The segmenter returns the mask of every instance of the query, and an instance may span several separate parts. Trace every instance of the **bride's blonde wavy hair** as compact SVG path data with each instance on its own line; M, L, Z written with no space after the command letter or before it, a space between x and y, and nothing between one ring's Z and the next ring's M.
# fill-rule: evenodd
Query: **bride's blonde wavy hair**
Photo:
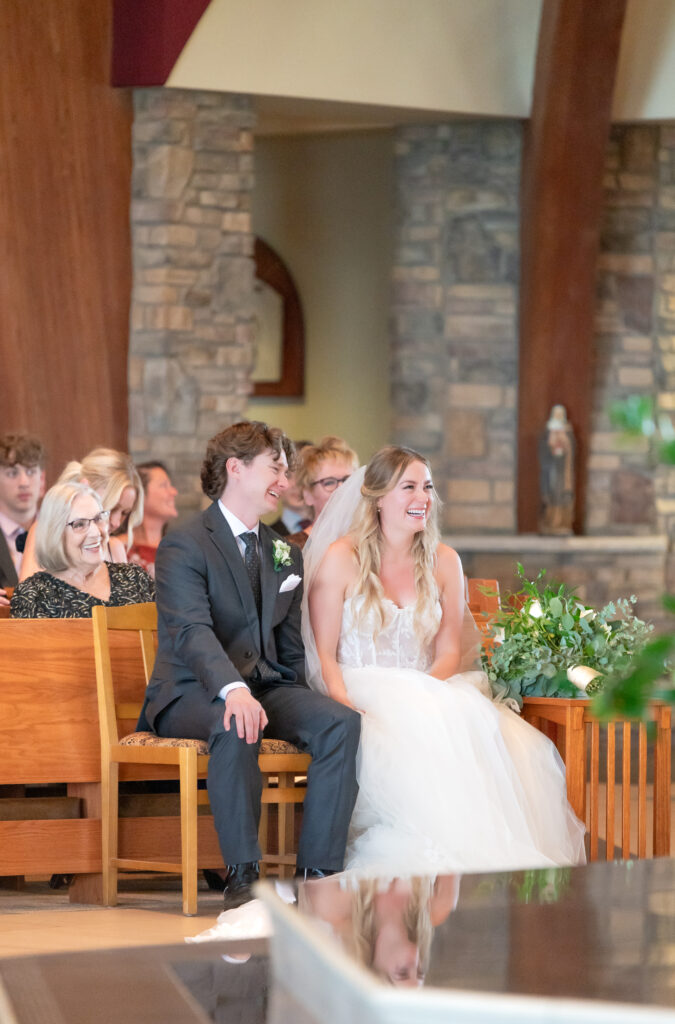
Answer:
M415 462L420 462L430 471L429 463L425 457L413 449L399 446L387 446L376 453L367 466L361 492L362 497L357 508L350 533L353 543L359 572L354 593L363 595L364 599L358 614L359 620L365 622L372 611L375 621L375 636L383 628L387 620L384 602L384 592L379 576L381 565L382 532L378 512L378 502L395 487L408 467ZM424 644L432 639L438 629L433 612L440 593L434 575L437 548L440 538L438 523L438 496L434 490L425 528L414 535L411 549L414 561L414 576L417 599L414 611L415 632Z
M379 879L360 879L353 895L351 920L352 932L348 939L348 945L357 962L372 968L374 963L377 938L376 899L381 883ZM418 947L420 980L423 980L428 970L433 930L431 919L431 899L433 894L435 879L431 877L412 877L410 881L411 893L409 904L403 914L403 922L409 941Z

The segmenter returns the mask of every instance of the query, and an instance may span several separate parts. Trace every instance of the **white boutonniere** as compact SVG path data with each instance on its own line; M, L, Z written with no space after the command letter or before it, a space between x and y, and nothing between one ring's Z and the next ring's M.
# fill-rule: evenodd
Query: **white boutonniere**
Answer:
M274 569L278 572L284 568L292 565L291 550L290 545L281 539L273 540L273 551Z

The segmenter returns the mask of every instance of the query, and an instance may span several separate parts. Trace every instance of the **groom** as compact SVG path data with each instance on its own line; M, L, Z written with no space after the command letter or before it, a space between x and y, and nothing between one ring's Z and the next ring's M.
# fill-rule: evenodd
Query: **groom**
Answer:
M263 733L289 741L312 755L297 863L304 876L319 877L342 869L348 826L356 795L355 762L361 719L352 710L307 688L300 625L302 556L292 544L278 548L279 537L258 518L276 509L279 497L289 485L288 474L295 450L283 431L255 421L236 423L210 440L201 474L202 488L214 503L183 528L168 533L158 548L156 566L159 646L143 709L148 724L159 736L205 738L209 743L208 793L224 861L229 868L225 886L225 907L234 907L250 898L250 886L258 876L261 785L257 753Z

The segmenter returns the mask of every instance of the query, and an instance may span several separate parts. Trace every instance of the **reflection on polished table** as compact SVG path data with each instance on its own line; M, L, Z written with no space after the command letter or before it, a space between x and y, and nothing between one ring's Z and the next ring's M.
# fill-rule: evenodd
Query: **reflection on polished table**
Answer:
M272 1024L348 1020L339 1008L340 997L355 977L363 977L374 992L381 991L392 1008L399 999L419 1009L419 1020L447 1019L425 1012L460 993L493 994L497 1015L460 1018L498 1021L512 998L560 997L564 1000L588 1000L592 1013L613 1002L615 1018L675 1021L675 861L667 859L592 864L584 867L445 877L421 881L341 882L339 877L297 886L297 907L281 911L299 925L310 945L322 949L337 966L323 995L323 1010L312 1007L309 992L319 982L313 959L292 936L278 933L271 943L271 961L264 940L248 940L18 958L0 961L0 1022L15 1020L19 1024L77 1024L95 1019L98 1024L155 1020L168 1024L213 1020ZM408 1020L405 1016L386 1017L378 1013L358 1020ZM340 963L346 952L348 968L342 978Z

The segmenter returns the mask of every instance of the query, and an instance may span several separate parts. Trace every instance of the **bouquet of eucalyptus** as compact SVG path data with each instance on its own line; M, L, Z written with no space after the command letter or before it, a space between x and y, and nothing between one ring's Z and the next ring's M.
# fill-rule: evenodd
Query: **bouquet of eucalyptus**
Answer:
M603 679L625 670L634 655L642 649L653 628L632 614L636 596L609 603L598 612L582 604L566 585L554 586L543 583L545 570L540 571L536 579L530 582L525 576L522 565L518 562L517 569L522 588L516 593L507 596L506 607L492 623L494 646L490 660L484 664L493 692L500 699L513 698L521 707L523 696L575 696L581 690L589 694L601 690Z

